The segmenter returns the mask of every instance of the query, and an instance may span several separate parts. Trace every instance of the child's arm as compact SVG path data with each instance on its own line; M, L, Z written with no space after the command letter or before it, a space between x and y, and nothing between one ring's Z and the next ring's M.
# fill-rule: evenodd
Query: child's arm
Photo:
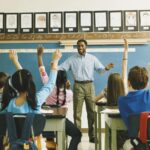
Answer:
M16 68L16 70L22 69L22 67L18 59L18 57L16 51L12 50L10 50L9 53L9 59L12 61Z
M122 63L122 77L124 84L125 89L125 93L129 92L128 91L127 84L127 70L128 56L128 42L125 38L124 40L124 49Z
M44 47L40 46L41 47L37 47L37 55L39 70L40 74L42 82L44 83L42 84L46 84L47 83L49 78L46 71L44 66L42 57L44 49Z
M52 91L54 87L56 82L57 72L58 62L62 55L60 51L58 50L56 50L53 54L51 65L51 69L49 78L48 83L44 85L40 91L38 92L36 96L37 96L37 104L38 108L43 104L48 96Z
M38 47L37 48L37 52L38 64L39 68L41 66L43 66L43 61L42 57L44 49L44 47L40 46Z
M103 98L108 96L106 96L107 94L107 88L105 88L98 94L100 95L95 96L95 100L96 102L101 100Z

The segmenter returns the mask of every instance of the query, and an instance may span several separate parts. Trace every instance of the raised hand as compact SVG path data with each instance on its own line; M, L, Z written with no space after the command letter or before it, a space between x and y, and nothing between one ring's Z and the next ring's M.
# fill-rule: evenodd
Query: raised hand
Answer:
M58 64L59 59L63 56L62 55L60 51L61 50L56 50L53 54L52 56L51 67L52 70L57 70Z
M18 61L18 56L15 50L9 50L9 59L14 62L14 61Z
M10 50L9 53L9 58L13 63L15 66L17 70L22 69L22 67L18 59L18 56L15 50Z
M62 52L61 54L60 50L56 50L53 54L52 57L52 61L59 61L59 60L62 56Z
M128 43L127 39L124 39L124 49L127 50L128 50Z
M37 47L37 55L40 56L42 55L44 51L44 47L41 45Z

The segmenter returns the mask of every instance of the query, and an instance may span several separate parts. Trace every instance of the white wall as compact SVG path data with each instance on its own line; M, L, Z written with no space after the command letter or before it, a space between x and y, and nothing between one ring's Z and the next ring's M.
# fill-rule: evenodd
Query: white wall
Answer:
M70 11L77 10L75 11L86 10L92 10L90 11L97 10L128 10L132 9L131 10L135 9L136 10L145 9L149 9L150 4L150 0L0 0L0 12L40 12L47 11L45 12L54 11Z

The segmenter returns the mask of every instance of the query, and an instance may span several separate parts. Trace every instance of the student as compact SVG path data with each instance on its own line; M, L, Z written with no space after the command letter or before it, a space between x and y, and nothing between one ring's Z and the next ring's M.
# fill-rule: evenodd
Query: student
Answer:
M8 77L8 75L4 72L0 72L0 110L1 108L2 95L4 86Z
M149 76L148 73L147 69L145 67L135 66L131 68L128 75L128 81L129 93L125 96L121 96L119 99L119 108L121 115L121 116L127 127L128 129L128 118L130 114L134 113L138 113L146 111L150 111L150 89L146 89L148 85Z
M1 111L1 107L2 95L4 86L7 80L8 76L5 72L0 72L0 109ZM0 150L3 149L3 138L4 137L0 136Z
M3 91L2 102L2 109L8 112L19 113L27 113L32 112L39 113L40 111L41 106L49 94L52 90L55 84L57 75L57 68L58 62L61 57L61 55L60 51L56 50L54 53L52 60L53 63L51 63L51 69L48 83L44 85L38 93L36 93L36 89L34 81L33 81L31 73L28 70L24 69L19 70L14 73L7 81Z
M73 94L71 90L66 87L68 83L67 80L67 75L65 71L59 70L57 76L56 85L53 90L48 97L45 102L47 105L51 105L61 107L67 107L67 103L69 103L73 98ZM79 129L69 120L66 117L66 135L72 136L70 137L73 139L71 139L68 150L77 150L78 145L81 140L81 133ZM48 78L47 74L45 70L45 68L43 64L42 56L43 52L43 47L38 47L37 49L37 53L39 69L41 78L44 84L47 82Z
M128 43L126 39L124 39L124 49L122 63L122 76L118 73L111 73L108 78L107 86L108 87L104 89L99 95L95 97L95 100L100 102L101 100L105 100L103 99L104 97L107 102L107 106L117 106L118 104L118 100L119 96L124 96L127 91L127 65L128 49Z
M113 69L113 64L108 64L105 68L98 59L94 56L86 52L87 45L87 41L85 39L81 39L77 41L77 51L79 52L70 57L66 60L59 66L59 70L63 70L67 71L71 70L74 80L73 100L74 114L74 122L77 127L81 130L81 117L83 104L85 101L87 112L88 124L88 128L89 142L95 143L97 140L94 135L94 121L95 123L94 116L94 103L95 91L93 82L94 80L94 71L97 71L98 73L102 73L111 69L112 67Z
M120 96L124 96L127 92L127 67L128 49L128 43L126 39L124 39L124 49L122 61L122 76L118 73L111 73L108 78L107 86L99 95L95 97L95 100L100 102L103 101L107 102L107 106L111 108L112 109L118 107L118 99ZM124 142L127 138L127 133L123 131L118 131L117 134L117 145L118 149L122 147Z

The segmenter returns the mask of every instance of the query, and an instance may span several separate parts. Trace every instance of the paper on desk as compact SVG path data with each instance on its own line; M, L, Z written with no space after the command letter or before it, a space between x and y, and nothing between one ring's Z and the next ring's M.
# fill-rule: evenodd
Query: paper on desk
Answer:
M42 113L53 113L53 110L49 109L48 110L42 109L39 111Z
M106 103L107 101L108 100L104 97L100 99L96 102L101 103Z
M102 111L101 112L101 113L106 114L120 114L119 109L111 109L107 108Z

